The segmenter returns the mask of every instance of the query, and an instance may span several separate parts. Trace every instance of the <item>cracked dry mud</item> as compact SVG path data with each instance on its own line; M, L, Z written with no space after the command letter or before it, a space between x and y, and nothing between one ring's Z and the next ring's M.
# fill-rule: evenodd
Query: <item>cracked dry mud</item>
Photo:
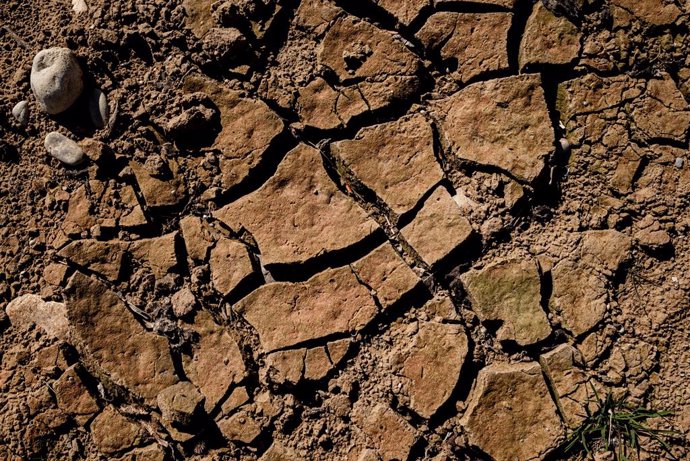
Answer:
M562 449L569 430L580 424L591 388L608 389L638 405L674 410L672 456L687 460L690 428L690 279L690 158L690 3L678 0L474 0L122 0L7 0L0 5L2 73L0 131L0 460L348 460L490 460L502 461L582 459ZM66 113L50 116L41 110L29 87L31 60L41 49L58 46L73 49L84 75L84 93ZM43 148L43 138L55 130L78 142L88 160L74 167L63 166ZM95 122L89 116L92 93L110 105ZM639 459L672 459L652 444L645 447ZM23 99L22 118L15 119L11 109Z

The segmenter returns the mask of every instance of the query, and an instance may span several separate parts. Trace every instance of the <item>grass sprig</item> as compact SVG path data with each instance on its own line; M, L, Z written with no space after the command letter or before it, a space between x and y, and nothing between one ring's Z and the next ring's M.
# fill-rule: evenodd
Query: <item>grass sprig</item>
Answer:
M669 442L669 438L676 437L680 434L674 430L653 428L647 425L648 420L661 418L666 419L675 413L665 410L653 410L631 404L623 397L616 398L609 391L603 399L592 385L592 393L589 397L584 407L585 413L583 421L571 434L566 443L565 452L570 453L584 451L590 456L594 449L602 448L613 453L616 461L630 461L631 454L635 453L638 459L644 440L656 441L661 449L674 459Z

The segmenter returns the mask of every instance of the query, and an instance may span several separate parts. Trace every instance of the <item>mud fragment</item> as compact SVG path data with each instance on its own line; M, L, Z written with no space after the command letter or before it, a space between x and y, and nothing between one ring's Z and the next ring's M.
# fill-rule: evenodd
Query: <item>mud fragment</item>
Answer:
M512 21L513 14L500 12L475 14L471 13L437 12L432 15L418 32L416 36L430 52L437 53L448 66L455 78L462 82L467 82L476 78L483 74L505 72L509 69L508 35Z
M92 436L96 445L101 453L108 455L113 455L141 444L143 440L143 428L138 424L121 415L113 406L107 406L92 422L90 427Z
M215 323L210 314L204 311L199 311L196 315L193 323L188 327L198 335L198 341L193 344L191 352L182 355L182 363L185 373L191 382L198 387L205 398L204 407L207 413L211 412L230 387L240 382L245 376L246 368L238 345L225 329Z
M468 220L461 214L461 210L444 187L438 187L426 200L423 206L411 223L401 229L401 234L405 239L419 254L426 264L433 266L439 264L455 250L467 242L474 232Z
M146 330L137 321L119 298L102 283L78 272L72 276L66 289L67 301L67 314L71 327L75 345L84 358L86 364L94 373L103 375L115 383L128 389L148 402L153 402L160 391L177 382L177 379L166 339Z
M385 461L392 461L398 459L407 459L412 446L416 440L416 435L413 427L392 409L383 404L377 404L371 407L365 404L355 405L352 416L354 422L369 438L381 457Z
M545 160L554 151L554 135L539 75L522 75L475 83L436 103L433 114L438 119L443 143L452 154L465 161L497 168L524 182L532 182L538 178L545 166Z
M545 7L542 2L537 2L527 22L521 41L519 53L519 64L522 69L534 64L542 64L563 65L568 64L577 59L580 49L581 35L576 26L565 17L555 15Z
M587 332L601 321L606 313L608 305L608 295L605 283L601 276L595 273L584 264L569 260L564 260L555 265L552 271L553 283L553 291L550 303L550 309L561 316L563 326L577 336L581 335Z
M541 307L541 289L540 278L536 262L529 259L523 260L508 260L496 262L482 269L469 271L460 277L472 303L472 307L483 322L501 322L496 335L498 339L514 341L521 345L529 345L545 339L551 334L551 328L545 313Z
M256 191L218 210L213 215L237 232L245 228L252 235L261 251L263 264L269 267L274 264L291 264L305 262L317 256L344 249L359 242L376 231L378 227L357 204L338 190L324 169L319 152L315 149L302 144L288 153L273 177Z
M288 347L336 334L343 334L359 330L371 321L377 312L377 308L367 288L359 282L349 267L323 271L305 282L294 283L278 282L262 286L237 303L236 309L257 330L264 350L269 351Z
M410 408L424 418L431 418L444 403L448 400L461 377L460 371L465 361L468 351L468 341L463 326L445 324L433 322L422 322L417 333L412 337L408 344L402 346L402 350L395 352L397 361L401 364L397 373L408 380L408 392L410 396Z
M79 424L84 425L99 411L99 406L96 400L89 392L78 373L79 365L72 365L67 369L53 385L53 388L57 402L59 408L72 416Z
M391 209L394 213L403 214L415 207L424 195L429 190L443 178L443 173L434 155L434 142L431 126L421 114L402 118L397 121L368 127L359 131L354 140L341 141L331 145L331 152L343 161L364 184L375 192Z
M467 410L462 418L461 423L467 432L470 444L478 447L497 461L511 461L515 459L538 459L555 449L563 438L563 431L556 407L551 398L538 363L530 362L521 364L492 364L481 370L470 398ZM507 431L500 428L512 428Z

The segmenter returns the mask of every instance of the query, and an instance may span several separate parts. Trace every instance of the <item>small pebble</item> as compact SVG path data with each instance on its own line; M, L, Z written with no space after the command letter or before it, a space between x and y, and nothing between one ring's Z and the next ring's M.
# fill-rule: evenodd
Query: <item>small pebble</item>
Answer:
M89 105L90 114L93 123L97 128L101 128L105 127L109 116L109 112L106 94L99 88L94 88L91 94Z
M28 124L29 118L28 102L24 100L16 104L12 110L12 114L17 121L23 126L25 126Z
M75 13L80 13L88 11L88 7L85 1L86 0L72 0L72 8Z
M83 76L82 71L72 51L66 48L51 48L40 51L35 57L33 61L30 78L31 87L40 107L49 114L57 114L66 110L76 101L83 91Z
M51 132L46 136L44 145L47 151L55 158L68 165L72 166L80 164L84 159L84 155L83 151L76 142L57 132Z
M564 153L569 154L570 152L571 146L567 138L563 137L559 139L559 143L561 148Z
M679 157L675 159L675 161L674 166L677 168L681 168L683 167L685 162L684 158Z

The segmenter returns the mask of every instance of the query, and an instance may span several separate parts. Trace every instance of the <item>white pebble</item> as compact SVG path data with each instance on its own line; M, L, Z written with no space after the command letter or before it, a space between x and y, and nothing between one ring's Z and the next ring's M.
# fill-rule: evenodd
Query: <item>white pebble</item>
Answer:
M83 151L79 145L65 136L57 132L51 132L46 136L44 144L47 151L55 158L68 165L72 166L80 164L84 159L84 155Z
M40 107L49 114L55 114L65 111L75 102L82 92L83 88L82 71L72 51L66 48L51 48L40 51L34 58L30 78L31 87Z
M685 162L684 158L680 157L677 157L675 160L674 166L677 168L681 168L683 167Z
M92 92L89 104L90 115L93 123L97 128L101 128L105 127L109 116L109 111L106 94L98 88L94 88Z
M74 12L78 14L84 12L88 11L88 7L85 1L86 0L72 0L72 8Z
M17 121L23 126L25 126L28 124L29 118L28 102L24 100L16 104L12 110L12 114Z

